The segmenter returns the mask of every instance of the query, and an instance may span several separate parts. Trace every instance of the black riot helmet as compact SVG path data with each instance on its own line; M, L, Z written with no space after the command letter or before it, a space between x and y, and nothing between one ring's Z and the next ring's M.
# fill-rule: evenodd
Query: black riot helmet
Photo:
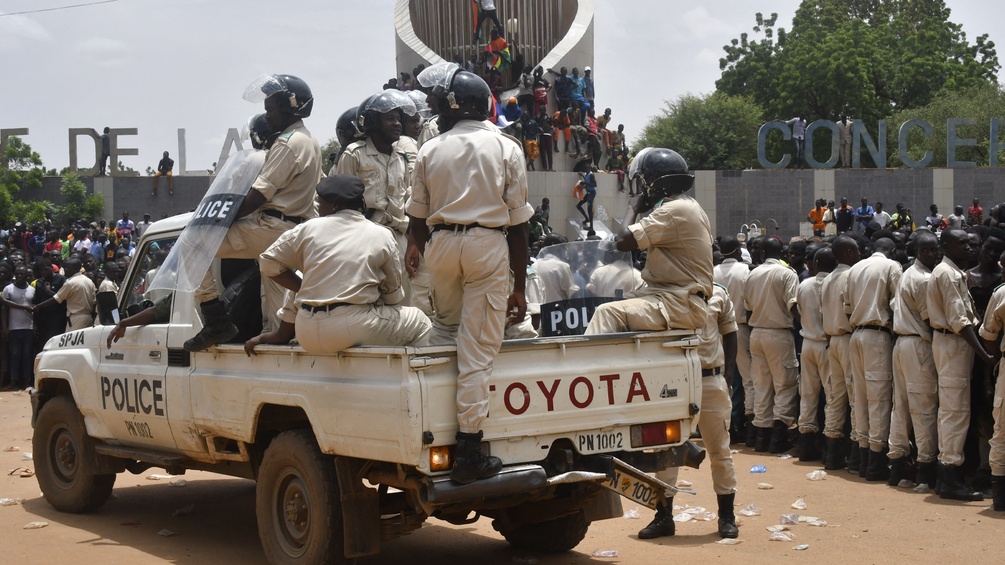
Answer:
M310 88L305 81L293 75L277 74L263 75L254 81L245 91L244 98L252 102L262 102L270 97L277 96L289 110L292 115L302 118L310 117L313 106L313 96Z
M358 106L353 106L341 114L336 123L336 136L341 146L345 147L360 138L360 132L357 126Z
M357 113L357 125L360 131L367 135L380 127L378 116L398 109L404 115L414 116L418 112L411 98L403 92L398 90L388 89L367 98L359 107Z
M489 114L493 98L487 83L476 74L465 71L458 71L452 75L449 86L438 84L433 87L432 94L436 96L439 114L440 131L447 131L458 121L462 119L485 120Z
M273 144L281 132L273 131L269 126L264 113L250 117L247 125L248 137L254 149L270 149Z
M694 183L694 174L689 172L687 163L677 152L664 148L653 148L635 159L640 161L638 165L638 173L642 180L642 191L648 201L654 203L662 199L675 196L690 190Z

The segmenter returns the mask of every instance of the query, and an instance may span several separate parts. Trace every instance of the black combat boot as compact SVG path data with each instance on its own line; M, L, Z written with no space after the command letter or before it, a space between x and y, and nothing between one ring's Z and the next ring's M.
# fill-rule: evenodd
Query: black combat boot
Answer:
M887 482L888 486L898 486L902 480L907 479L907 459L903 457L898 458L889 459L890 467L889 477Z
M966 501L980 501L984 500L983 494L979 492L971 490L961 479L959 466L940 464L939 469L941 475L940 479L941 485L939 492L939 496L944 499L948 499Z
M755 452L768 452L773 431L771 427L757 427L757 435L755 448Z
M875 451L869 450L869 461L865 478L869 481L887 481L890 475L889 460L887 455L888 451L885 447L882 451Z
M498 474L502 468L502 462L498 457L485 455L481 450L481 441L483 437L483 431L475 433L467 433L457 432L456 436L457 442L454 458L454 463L450 477L452 481L462 484L468 484L476 480L488 478Z
M745 445L749 448L755 448L758 434L758 428L753 423L753 415L747 415L745 418Z
M654 519L645 527L638 532L638 539L652 539L660 537L666 537L675 535L675 525L672 514L673 502L673 498L667 498L661 505L657 507Z
M924 484L928 486L930 490L934 491L936 486L938 471L938 465L937 461L934 461L925 463L919 462L917 466L917 473L915 482L919 485Z
M183 343L183 349L192 352L202 351L210 347L227 342L238 335L239 329L232 323L227 314L224 304L218 298L201 303L204 325L202 329L192 338Z
M827 450L824 462L824 468L828 470L836 470L846 467L844 438L827 438Z
M812 432L808 432L806 433L801 433L799 441L799 461L804 462L809 462L821 459L821 454L816 444L816 433Z
M862 453L857 443L852 442L849 447L846 467L849 473L854 474L858 474L860 466L864 466L867 465L867 460L863 461L861 458Z
M727 495L717 495L718 509L719 518L718 519L718 532L721 538L738 538L738 530L735 517L734 510L735 492Z
M789 438L789 429L788 425L781 421L775 420L772 427L771 436L769 447L769 452L773 454L779 454L785 452L792 448Z
M867 447L863 447L859 446L860 459L860 463L858 469L858 476L862 478L867 478L870 449Z
M993 505L993 511L1005 512L1005 476L992 475L991 482Z

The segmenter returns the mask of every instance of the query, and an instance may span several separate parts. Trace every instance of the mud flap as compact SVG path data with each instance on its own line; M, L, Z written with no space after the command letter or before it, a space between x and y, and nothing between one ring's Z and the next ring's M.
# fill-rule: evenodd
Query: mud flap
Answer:
M378 492L363 485L360 473L365 462L358 459L338 457L335 460L337 477L341 494L344 538L344 553L347 558L363 557L379 553L381 548L380 514Z

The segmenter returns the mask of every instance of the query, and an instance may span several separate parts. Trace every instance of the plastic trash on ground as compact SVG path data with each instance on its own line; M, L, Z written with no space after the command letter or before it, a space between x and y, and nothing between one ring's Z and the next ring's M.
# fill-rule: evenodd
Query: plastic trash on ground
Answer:
M903 488L913 488L915 485L915 483L909 479L903 479L898 483L898 487Z
M194 509L195 504L193 503L178 509L171 514L176 517L191 514Z
M780 520L780 524L789 524L791 525L799 523L799 514L785 514L781 515Z
M913 491L920 494L927 494L931 492L931 488L927 484L923 483L915 487Z
M147 480L155 481L160 480L168 480L176 478L174 475L160 474L151 474L146 477Z
M743 542L742 540L737 538L726 538L718 540L714 543L724 545L737 545Z
M755 465L750 468L750 473L765 473L767 469L764 465Z
M22 454L22 460L28 461L32 461L33 459L33 454L28 452L26 452Z
M19 498L13 497L15 498L0 498L0 507L13 506L18 505L24 502L24 498Z
M794 458L793 457L793 456L789 454L783 454L778 456L778 459L782 460L786 460Z
M170 530L166 529L163 529L158 532L158 535L165 537L169 537L177 535L176 533Z
M786 531L790 530L790 526L782 524L775 525L766 527L766 530L773 533L777 532Z
M179 480L170 481L169 486L174 487L183 487L187 485L187 481L184 479L177 479Z
M775 541L790 542L795 541L795 536L792 532L788 531L773 532L769 538L769 541Z
M809 544L800 544L802 545L797 545L792 548L793 550L802 551L800 550L805 550L809 548Z
M774 486L770 483L764 482L762 482L757 484L757 488L761 490L770 490L774 488Z
M796 501L792 503L791 508L799 510L804 510L808 507L804 499L797 499Z
M637 508L631 508L624 513L623 518L626 519L639 519L640 515Z
M677 481L676 486L679 488L689 488L693 487L693 483L689 481L681 479Z
M20 448L16 446L11 446L4 448L3 452L15 452L20 451Z
M819 481L824 479L827 475L826 471L821 470L817 470L806 474L807 478L812 481Z
M603 557L612 558L618 556L618 550L601 550L598 548L593 551L592 556L597 557Z
M48 522L40 521L34 521L36 522L31 522L22 527L26 530L35 529L39 529L47 527L49 524Z
M696 521L710 521L716 519L717 515L713 512L707 511L704 507L697 506L693 507L687 507L680 513L674 516L673 520L680 523L693 520Z
M762 509L755 504L752 503L737 512L737 514L744 516L757 516L761 515Z
M807 524L811 526L824 527L827 525L827 522L817 517L809 516L799 516L798 522Z

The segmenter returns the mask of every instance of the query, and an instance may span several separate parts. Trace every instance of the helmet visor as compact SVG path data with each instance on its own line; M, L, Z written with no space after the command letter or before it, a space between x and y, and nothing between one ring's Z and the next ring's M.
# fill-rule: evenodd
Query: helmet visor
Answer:
M448 87L453 76L460 68L456 63L452 63L444 62L433 65L425 69L417 75L416 79L423 88L432 88L438 85L445 89Z
M255 103L261 103L274 94L288 92L287 85L282 79L275 75L267 74L263 74L253 81L245 90L243 97L247 101Z
M380 93L370 101L365 108L366 111L374 111L381 114L389 112L395 109L399 109L406 115L413 116L417 114L416 105L408 95L401 91L388 89Z
M638 176L640 167L644 156L652 149L647 147L639 151L634 158L629 166L628 173L628 179L633 180Z

